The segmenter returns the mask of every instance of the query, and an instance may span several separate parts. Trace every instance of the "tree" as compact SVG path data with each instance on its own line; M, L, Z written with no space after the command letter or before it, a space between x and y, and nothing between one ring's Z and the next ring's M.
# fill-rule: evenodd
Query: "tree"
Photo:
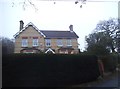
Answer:
M117 46L116 44L117 48L118 53L120 53L120 31L117 31L116 36L116 42Z
M34 2L36 0L20 0L19 3L19 5L20 3L25 11L26 7L27 5L28 7L28 5L32 7L36 10L38 10ZM75 4L79 4L80 6L81 9L85 3L86 5L86 2L103 2L102 0L73 0ZM49 0L47 1L52 1L54 5L55 4L56 4L57 1L61 1L59 0ZM117 2L114 0L105 0L104 2ZM12 6L13 8L15 4L15 0L14 1L12 2ZM38 0L41 1L45 1L43 0ZM67 1L69 0L65 0L63 1ZM48 0L44 0L46 1ZM16 0L17 1L19 0Z
M90 34L85 38L87 43L87 51L91 53L93 53L98 55L99 54L106 54L110 52L115 52L116 49L119 53L120 51L120 19L110 19L107 21L102 21L98 23L95 29L92 34Z
M38 10L36 6L33 1L29 0L23 0L19 1L19 4L22 5L23 10L25 10L27 6L31 6L32 7L37 11ZM12 7L14 7L16 3L15 2L14 0L12 3ZM17 1L18 1L19 0L17 0Z
M109 52L109 48L107 47L106 40L107 39L105 34L103 32L100 32L96 33L88 34L90 35L85 37L87 38L85 38L87 43L87 52L91 54L102 55L108 54Z
M116 33L116 44L118 53L120 53L120 19L118 19L118 29L119 29Z
M30 6L33 7L36 11L38 10L35 4L34 4L34 1L31 0L22 0L18 3L21 4L24 10L26 9L26 6ZM86 4L87 0L76 0L74 1L75 4L80 4L80 8L82 8L83 4ZM56 2L57 0L50 0L50 1L53 1L53 4L56 4ZM15 1L12 2L12 7L14 7L15 4ZM44 1L44 0L39 0L39 1ZM45 0L45 1L47 1ZM18 1L18 0L17 0ZM49 0L48 0L49 1ZM58 0L59 1L59 0Z
M2 43L2 54L10 54L14 52L14 42L8 38L4 37L1 37L0 40L1 38L0 43L1 45Z
M110 48L112 52L115 52L115 50L118 46L116 45L118 44L116 40L119 40L117 39L116 38L116 34L120 29L118 23L119 25L118 19L111 18L113 19L109 19L108 21L102 21L98 23L95 29L95 32L103 32L104 33L106 37L106 41L108 41L106 43L109 48Z

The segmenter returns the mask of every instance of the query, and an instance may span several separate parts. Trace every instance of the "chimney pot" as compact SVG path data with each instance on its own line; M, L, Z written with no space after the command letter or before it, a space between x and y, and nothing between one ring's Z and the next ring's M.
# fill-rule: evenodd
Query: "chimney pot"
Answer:
M69 28L72 33L73 31L73 25L70 25Z
M24 24L23 20L20 20L20 32L23 28Z

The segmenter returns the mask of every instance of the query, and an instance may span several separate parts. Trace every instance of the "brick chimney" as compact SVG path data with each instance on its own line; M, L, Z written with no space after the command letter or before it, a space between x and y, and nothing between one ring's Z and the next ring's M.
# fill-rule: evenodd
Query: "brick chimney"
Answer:
M20 22L20 31L23 29L24 23L21 19Z
M73 32L73 25L71 25L69 26L70 32Z

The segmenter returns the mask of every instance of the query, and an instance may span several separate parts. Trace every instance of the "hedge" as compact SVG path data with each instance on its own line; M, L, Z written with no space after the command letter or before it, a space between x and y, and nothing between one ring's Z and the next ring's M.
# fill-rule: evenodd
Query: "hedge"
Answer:
M49 86L47 87L54 86L58 86L56 87L63 86L67 86L76 84L80 84L82 83L91 81L97 79L100 75L97 59L97 57L93 55L68 55L50 54L13 54L9 55L3 55L2 64L2 76L3 80L2 81L3 87L40 87Z
M115 71L118 64L120 64L120 54L113 54L113 53L108 55L102 56L99 58L102 60L104 67L105 72L114 72Z

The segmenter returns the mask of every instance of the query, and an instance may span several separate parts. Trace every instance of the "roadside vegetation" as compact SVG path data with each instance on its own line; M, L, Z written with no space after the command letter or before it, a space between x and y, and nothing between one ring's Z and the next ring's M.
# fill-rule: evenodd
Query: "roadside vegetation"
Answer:
M113 18L107 21L101 21L101 22L97 24L96 28L94 29L92 33L85 37L87 45L86 44L86 49L84 52L80 52L80 54L73 55L49 54L40 53L36 54L14 54L14 41L8 38L2 37L0 38L0 42L2 45L2 55L3 53L2 61L3 83L3 87L12 87L17 86L15 87L24 86L30 87L33 86L52 86L56 85L57 86L83 83L86 82L91 81L96 79L101 75L100 72L98 61L98 59L102 61L104 69L104 72L112 72L116 71L116 68L119 68L120 64L120 20L118 19L113 19ZM15 81L17 82L12 82Z
M80 52L80 54L93 55L95 55L103 62L105 71L114 71L118 66L119 68L120 62L120 19L118 18L111 18L111 19L103 21L101 21L97 24L95 29L94 29L92 33L91 33L87 36L85 38L87 45L86 43L86 48L84 52ZM2 44L2 54L10 54L14 53L14 41L8 38L4 37L0 37L0 44ZM44 54L43 52L42 54Z
M2 67L3 71L2 70L3 78L2 76L3 82L3 87L48 87L53 86L57 87L66 86L77 84L79 84L95 80L100 76L99 67L97 61L97 56L93 55L82 55L78 54L74 55L56 54L12 54L6 55L8 56L3 55Z
M100 61L101 59L104 65L105 72L109 72L107 71L111 72L116 70L115 69L119 66L117 65L120 65L120 19L110 18L112 19L110 19L107 21L101 21L97 24L95 29L92 31L94 32L85 37L87 44L86 51L82 53L87 54L93 54L99 57Z

